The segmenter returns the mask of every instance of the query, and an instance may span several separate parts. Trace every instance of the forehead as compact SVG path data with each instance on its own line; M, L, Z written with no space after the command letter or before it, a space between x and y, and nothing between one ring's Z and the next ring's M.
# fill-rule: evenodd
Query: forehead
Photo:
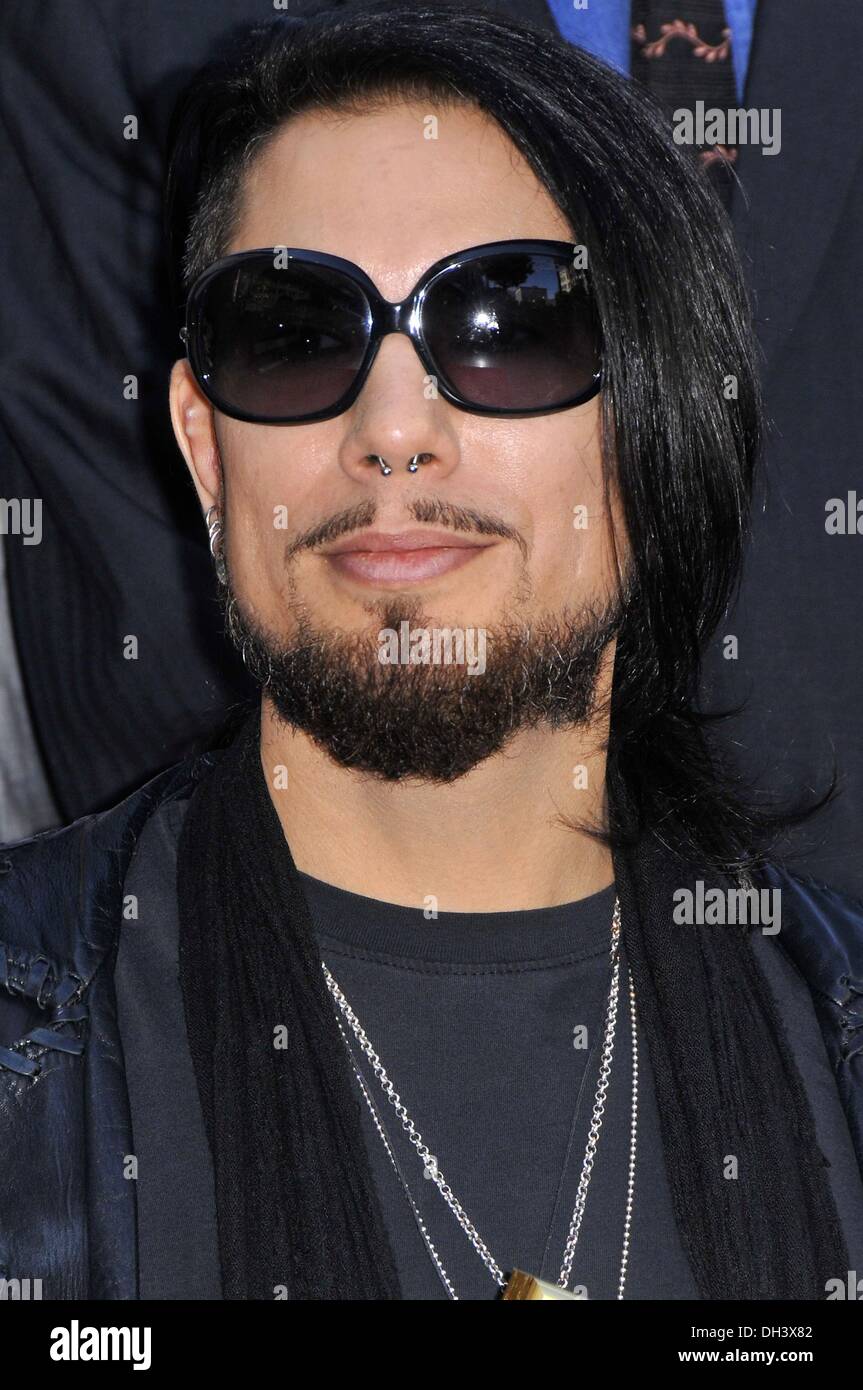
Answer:
M294 245L345 257L362 266L387 298L396 299L406 294L426 267L443 256L483 242L515 238L571 239L572 231L560 209L498 124L475 108L438 106L430 102L399 102L355 116L315 111L291 119L265 149L247 173L243 188L240 221L228 251L273 245Z

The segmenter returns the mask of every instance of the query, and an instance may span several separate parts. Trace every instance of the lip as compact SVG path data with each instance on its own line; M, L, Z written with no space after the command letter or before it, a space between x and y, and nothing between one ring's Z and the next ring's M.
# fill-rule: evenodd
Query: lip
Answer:
M349 537L322 553L339 573L361 583L375 587L403 586L430 580L458 569L469 563L494 542L477 540L448 532L425 530L395 533L365 532Z
M425 529L390 533L375 531L360 532L345 538L322 552L328 555L344 554L350 552L397 552L436 548L484 548L483 544L470 537L446 531Z

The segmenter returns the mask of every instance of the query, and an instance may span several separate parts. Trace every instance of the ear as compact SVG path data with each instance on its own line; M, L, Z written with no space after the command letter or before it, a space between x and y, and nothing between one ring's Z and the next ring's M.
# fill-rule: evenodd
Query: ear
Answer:
M169 398L171 418L176 441L184 457L204 513L213 505L220 505L222 493L222 468L215 428L213 407L200 390L187 359L183 358L175 362L171 372Z

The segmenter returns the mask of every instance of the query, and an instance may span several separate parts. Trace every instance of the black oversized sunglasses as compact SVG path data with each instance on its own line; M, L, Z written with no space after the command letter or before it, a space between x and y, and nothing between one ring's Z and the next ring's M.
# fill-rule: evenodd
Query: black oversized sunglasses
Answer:
M479 245L440 259L426 270L408 297L400 303L386 302L364 270L346 259L310 250L274 247L239 252L218 260L201 274L190 289L182 334L193 373L208 399L227 416L255 423L288 424L329 419L347 410L358 397L384 336L393 332L406 333L440 394L461 410L490 415L535 415L566 409L593 398L601 386L600 334L585 271L575 266L577 248L570 243L544 240L510 240Z

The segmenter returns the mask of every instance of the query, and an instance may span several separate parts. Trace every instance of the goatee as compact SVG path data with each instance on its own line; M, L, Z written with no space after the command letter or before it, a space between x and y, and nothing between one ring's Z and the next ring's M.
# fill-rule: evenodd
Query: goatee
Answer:
M529 623L508 622L482 629L486 662L481 672L453 663L381 664L381 631L401 632L403 623L432 633L444 631L424 623L419 601L401 597L374 606L381 619L375 630L352 633L315 628L302 602L292 604L296 630L288 642L265 631L243 610L227 573L223 593L227 630L282 721L306 733L339 764L389 781L412 778L441 783L452 782L504 748L517 732L544 724L559 728L585 724L596 715L595 700L603 653L620 627L624 606L618 599L577 613L566 611Z

